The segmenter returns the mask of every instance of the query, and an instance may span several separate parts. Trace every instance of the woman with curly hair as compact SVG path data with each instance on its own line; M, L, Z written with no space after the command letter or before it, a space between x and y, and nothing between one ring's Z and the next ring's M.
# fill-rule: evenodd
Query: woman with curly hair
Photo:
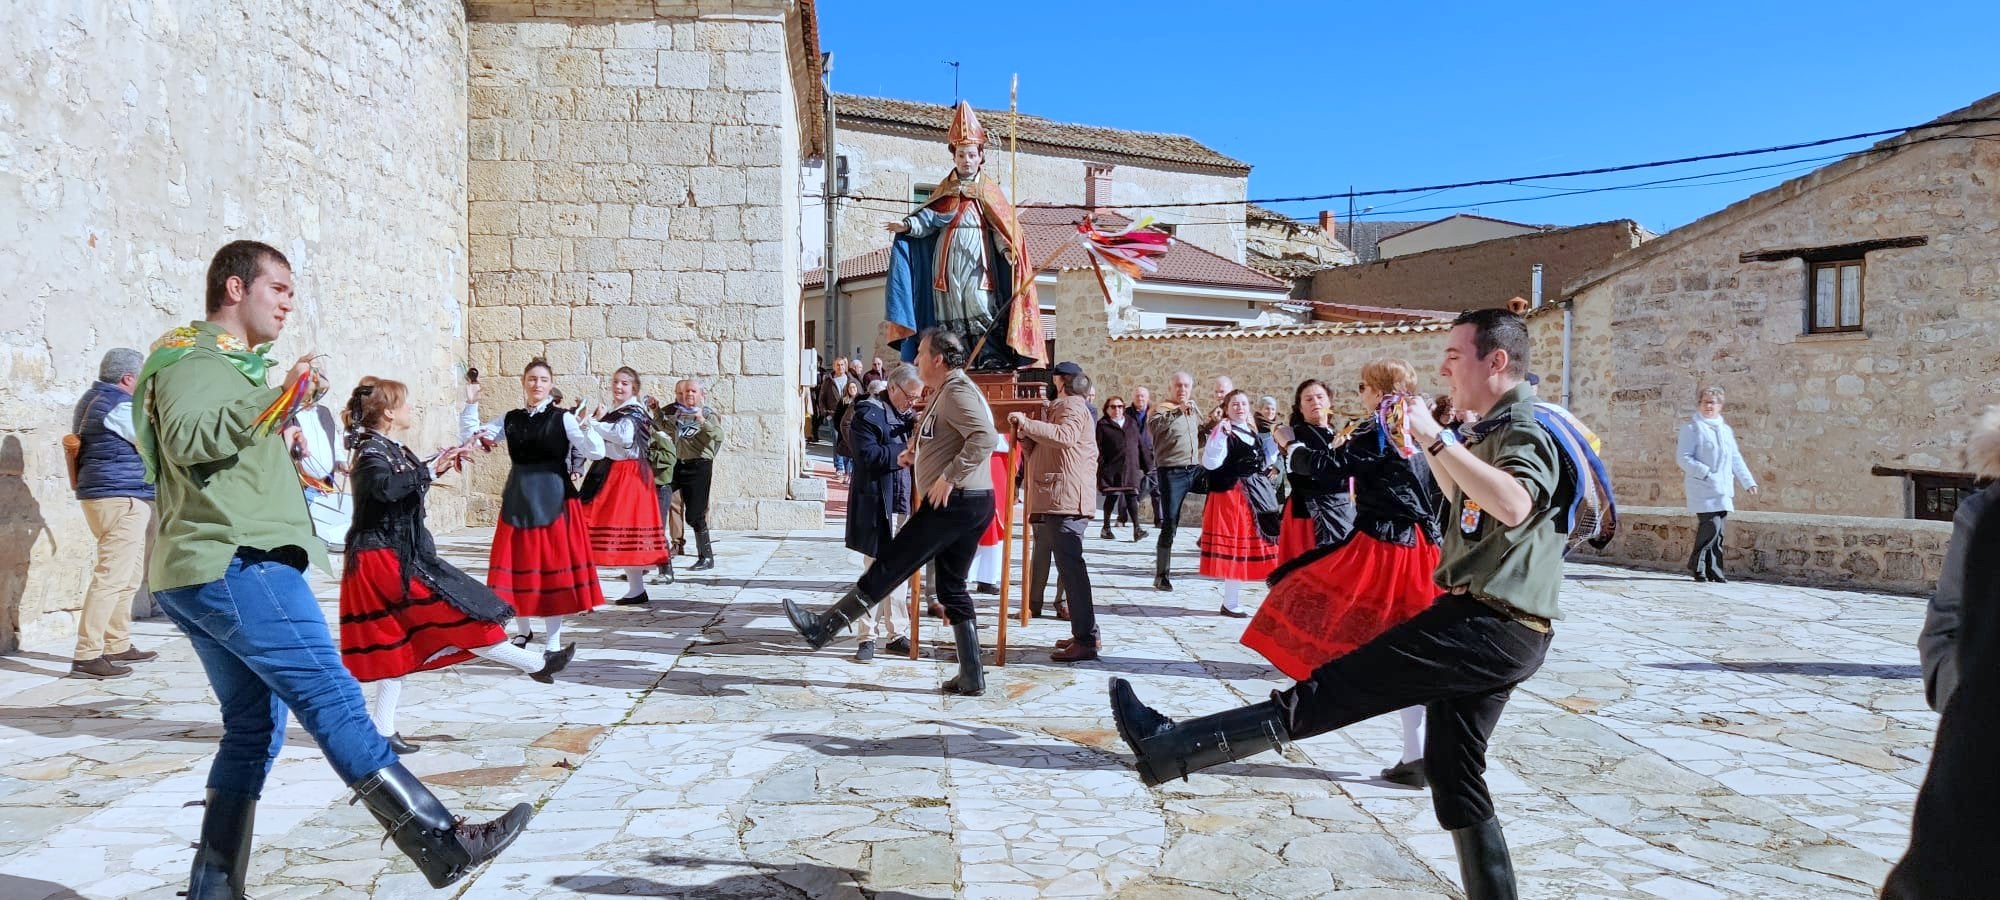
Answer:
M418 749L402 738L395 724L403 677L412 672L439 668L477 656L517 668L545 684L569 662L566 654L534 654L508 643L503 625L515 612L485 585L440 558L424 520L425 496L435 477L460 469L469 451L463 447L450 448L421 460L397 438L415 422L405 384L368 376L354 391L343 414L351 456L354 517L348 532L340 594L341 660L358 681L376 684L372 715L377 729L399 755Z

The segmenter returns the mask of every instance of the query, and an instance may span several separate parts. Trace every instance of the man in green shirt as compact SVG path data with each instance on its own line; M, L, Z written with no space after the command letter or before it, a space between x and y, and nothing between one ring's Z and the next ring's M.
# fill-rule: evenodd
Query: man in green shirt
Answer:
M1310 678L1258 704L1179 723L1143 705L1123 678L1111 679L1111 702L1120 733L1134 751L1142 780L1153 785L1413 705L1426 706L1425 768L1432 788L1435 815L1455 840L1467 896L1473 900L1516 896L1510 860L1484 777L1487 742L1513 689L1539 669L1552 639L1565 540L1558 528L1559 499L1565 492L1556 442L1534 418L1535 389L1525 382L1529 342L1525 321L1504 309L1465 312L1453 325L1441 370L1458 408L1480 413L1459 438L1432 418L1427 404L1412 404L1409 423L1445 496L1452 498L1435 578L1442 592L1434 606L1350 653L1323 664Z
M291 265L279 251L263 243L237 240L218 250L206 274L206 318L172 330L156 344L136 386L135 437L158 496L158 530L150 574L155 601L190 639L222 708L223 734L207 780L206 806L186 896L195 900L244 897L255 809L269 769L282 747L287 709L304 725L333 768L436 888L452 883L511 843L534 811L525 803L487 824L459 821L404 767L372 724L359 685L348 672L302 571L309 562L327 569L323 544L315 536L278 419L294 411L316 382L308 354L290 368L284 387L266 387L268 345L278 337L293 306Z

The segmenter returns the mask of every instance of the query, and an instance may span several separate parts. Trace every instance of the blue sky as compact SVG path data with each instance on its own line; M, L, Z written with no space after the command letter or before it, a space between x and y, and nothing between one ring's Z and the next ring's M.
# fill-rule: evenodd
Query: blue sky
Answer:
M944 103L952 101L952 59L961 62L961 93L977 106L1005 108L1010 75L1020 74L1022 111L1064 121L1185 134L1253 165L1252 199L1511 177L1776 145L1920 123L2000 90L1999 3L1950 0L1884 4L1842 0L1633 5L1597 3L1075 2L970 3L971 18L958 20L952 4L893 4L872 0L821 0L821 47L835 54L835 90ZM1734 183L1608 192L1509 204L1496 201L1545 194L1544 190L1504 186L1357 200L1376 218L1428 219L1462 211L1537 223L1571 224L1629 217L1656 231L1676 227L1814 166L1803 160L1866 145L1861 142L1824 149L1580 179L1561 187L1621 185L1797 160L1798 166L1700 179ZM1346 214L1346 200L1273 204L1302 219L1325 207Z

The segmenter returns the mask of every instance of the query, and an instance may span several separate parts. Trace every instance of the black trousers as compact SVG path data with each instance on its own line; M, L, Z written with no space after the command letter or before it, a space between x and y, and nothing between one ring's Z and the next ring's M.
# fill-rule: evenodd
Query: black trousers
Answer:
M698 532L706 532L708 528L708 512L711 483L713 472L713 461L708 459L685 459L677 462L674 472L672 489L681 493L686 524Z
M980 539L995 512L992 490L954 490L942 508L921 503L857 581L857 587L871 605L890 595L924 565L935 560L935 576L932 583L951 623L976 620L976 611L965 582Z
M1159 529L1156 548L1163 553L1171 551L1180 519L1183 504L1200 467L1196 465L1163 467L1158 470L1158 498L1156 504L1156 524Z
M1494 816L1492 799L1484 779L1487 743L1515 686L1529 678L1541 665L1553 636L1518 623L1468 596L1444 595L1428 609L1359 648L1316 669L1309 679L1272 696L1286 710L1288 731L1295 739L1315 736L1409 706L1422 705L1426 710L1425 762L1436 818L1446 830L1470 827Z
M1098 637L1094 616L1090 578L1083 556L1083 538L1090 518L1078 516L1041 516L1031 520L1034 544L1027 586L1031 609L1038 611L1042 608L1052 558L1069 612L1073 641L1088 646L1097 647Z
M1688 566L1691 572L1699 577L1710 578L1721 574L1724 554L1724 539L1727 511L1697 513L1698 523L1694 547Z
M1114 513L1120 525L1128 522L1136 524L1138 517L1138 497L1137 493L1107 493L1103 495L1104 528L1108 530L1112 526Z

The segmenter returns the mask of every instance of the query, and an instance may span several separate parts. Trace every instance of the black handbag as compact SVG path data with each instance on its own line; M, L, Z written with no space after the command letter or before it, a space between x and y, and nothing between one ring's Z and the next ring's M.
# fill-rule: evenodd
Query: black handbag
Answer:
M1239 482L1259 530L1267 541L1276 542L1280 532L1282 507L1277 499L1276 490L1270 479L1262 474L1244 475Z

